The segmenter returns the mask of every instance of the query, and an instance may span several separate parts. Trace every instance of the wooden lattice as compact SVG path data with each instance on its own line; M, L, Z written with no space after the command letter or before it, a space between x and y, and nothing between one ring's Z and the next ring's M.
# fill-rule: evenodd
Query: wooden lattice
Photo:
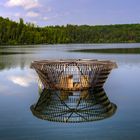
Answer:
M98 87L98 88L102 88L109 74L113 68L117 68L117 66L115 62L108 61L90 60L78 59L80 60L71 59L68 59L64 60L49 60L35 61L31 63L31 68L34 68L38 74L39 77L42 83L46 89L61 90L71 90L76 91L81 90L92 89Z
M82 60L68 59L66 60L51 60L35 61L31 63L31 68L35 69L45 89L41 93L40 97L37 103L31 106L31 110L34 115L42 119L51 121L64 122L77 122L94 121L103 119L111 116L115 113L116 109L116 105L110 102L107 97L103 89L103 85L105 82L109 74L113 68L118 68L115 62L108 61L88 60Z
M40 97L36 104L32 105L31 108L32 114L41 119L46 120L58 122L65 122L72 123L85 122L101 120L107 118L111 116L116 112L117 106L109 101L108 97L103 89L86 90L80 91L56 91L45 89L44 89L40 96Z

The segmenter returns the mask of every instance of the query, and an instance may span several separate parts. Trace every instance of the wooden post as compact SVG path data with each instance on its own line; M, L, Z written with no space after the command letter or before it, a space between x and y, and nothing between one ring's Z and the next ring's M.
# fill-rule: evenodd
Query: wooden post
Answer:
M60 83L59 84L60 88L65 89L72 89L73 87L73 76L71 75L64 75L60 76Z

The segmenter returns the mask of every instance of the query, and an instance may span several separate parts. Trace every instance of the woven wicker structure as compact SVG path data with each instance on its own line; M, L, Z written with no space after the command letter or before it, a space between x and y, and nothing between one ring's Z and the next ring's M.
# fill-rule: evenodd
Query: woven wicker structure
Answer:
M85 122L101 120L112 116L115 112L117 108L117 106L109 101L109 100L106 94L103 89L90 90L76 91L55 91L44 89L37 103L31 106L31 110L33 114L34 115L39 118L45 120L53 121L58 122L65 122L72 123Z
M109 74L113 68L117 68L117 66L115 62L108 61L90 60L81 59L77 60L73 59L67 59L65 60L49 60L35 61L31 63L31 68L34 68L36 71L42 83L46 89L61 90L69 90L76 91L96 88L98 87L102 88Z
M64 122L80 122L100 120L109 117L113 115L116 110L116 105L110 102L107 97L103 89L103 85L105 82L109 74L113 68L118 68L115 62L108 61L90 60L85 60L81 59L77 60L73 59L68 59L66 60L49 60L35 61L31 63L31 68L35 69L38 75L40 80L44 87L44 89L37 103L31 106L31 110L33 114L39 118L51 121Z

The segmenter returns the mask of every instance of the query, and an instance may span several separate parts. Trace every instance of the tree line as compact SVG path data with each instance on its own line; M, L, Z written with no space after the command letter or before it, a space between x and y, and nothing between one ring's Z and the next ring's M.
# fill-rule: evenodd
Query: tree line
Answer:
M100 26L78 25L74 25L68 24L65 26L58 26L60 25L52 26L47 26L43 27L35 26L34 24L30 23L24 23L24 21L21 17L18 23L7 18L0 17L0 45L8 45L29 44L54 44L75 43L126 43L133 42L131 43L140 42L140 24L130 24L104 25Z

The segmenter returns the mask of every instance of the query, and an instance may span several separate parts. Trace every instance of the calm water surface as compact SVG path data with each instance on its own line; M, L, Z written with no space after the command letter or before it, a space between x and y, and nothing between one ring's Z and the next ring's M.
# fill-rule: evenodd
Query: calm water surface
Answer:
M132 140L140 140L140 55L118 54L96 54L67 52L71 49L97 48L100 47L104 48L106 47L110 48L131 47L140 47L140 44L102 44L86 45L80 44L82 45L57 45L47 46L43 45L37 46L22 46L19 48L10 48L0 49L0 52L8 52L7 54L3 53L0 57L0 140L56 140L79 140L92 140L90 139L99 140L125 140L123 139ZM118 69L113 70L105 84L104 88L111 102L115 103L118 106L116 114L110 118L104 120L93 122L73 124L64 123L60 123L50 122L38 119L32 115L30 110L30 106L36 102L39 98L37 81L37 76L34 70L30 70L30 65L31 61L35 60L48 59L56 59L65 58L76 58L105 59L110 59L116 61L118 65ZM13 53L18 51L18 54Z

